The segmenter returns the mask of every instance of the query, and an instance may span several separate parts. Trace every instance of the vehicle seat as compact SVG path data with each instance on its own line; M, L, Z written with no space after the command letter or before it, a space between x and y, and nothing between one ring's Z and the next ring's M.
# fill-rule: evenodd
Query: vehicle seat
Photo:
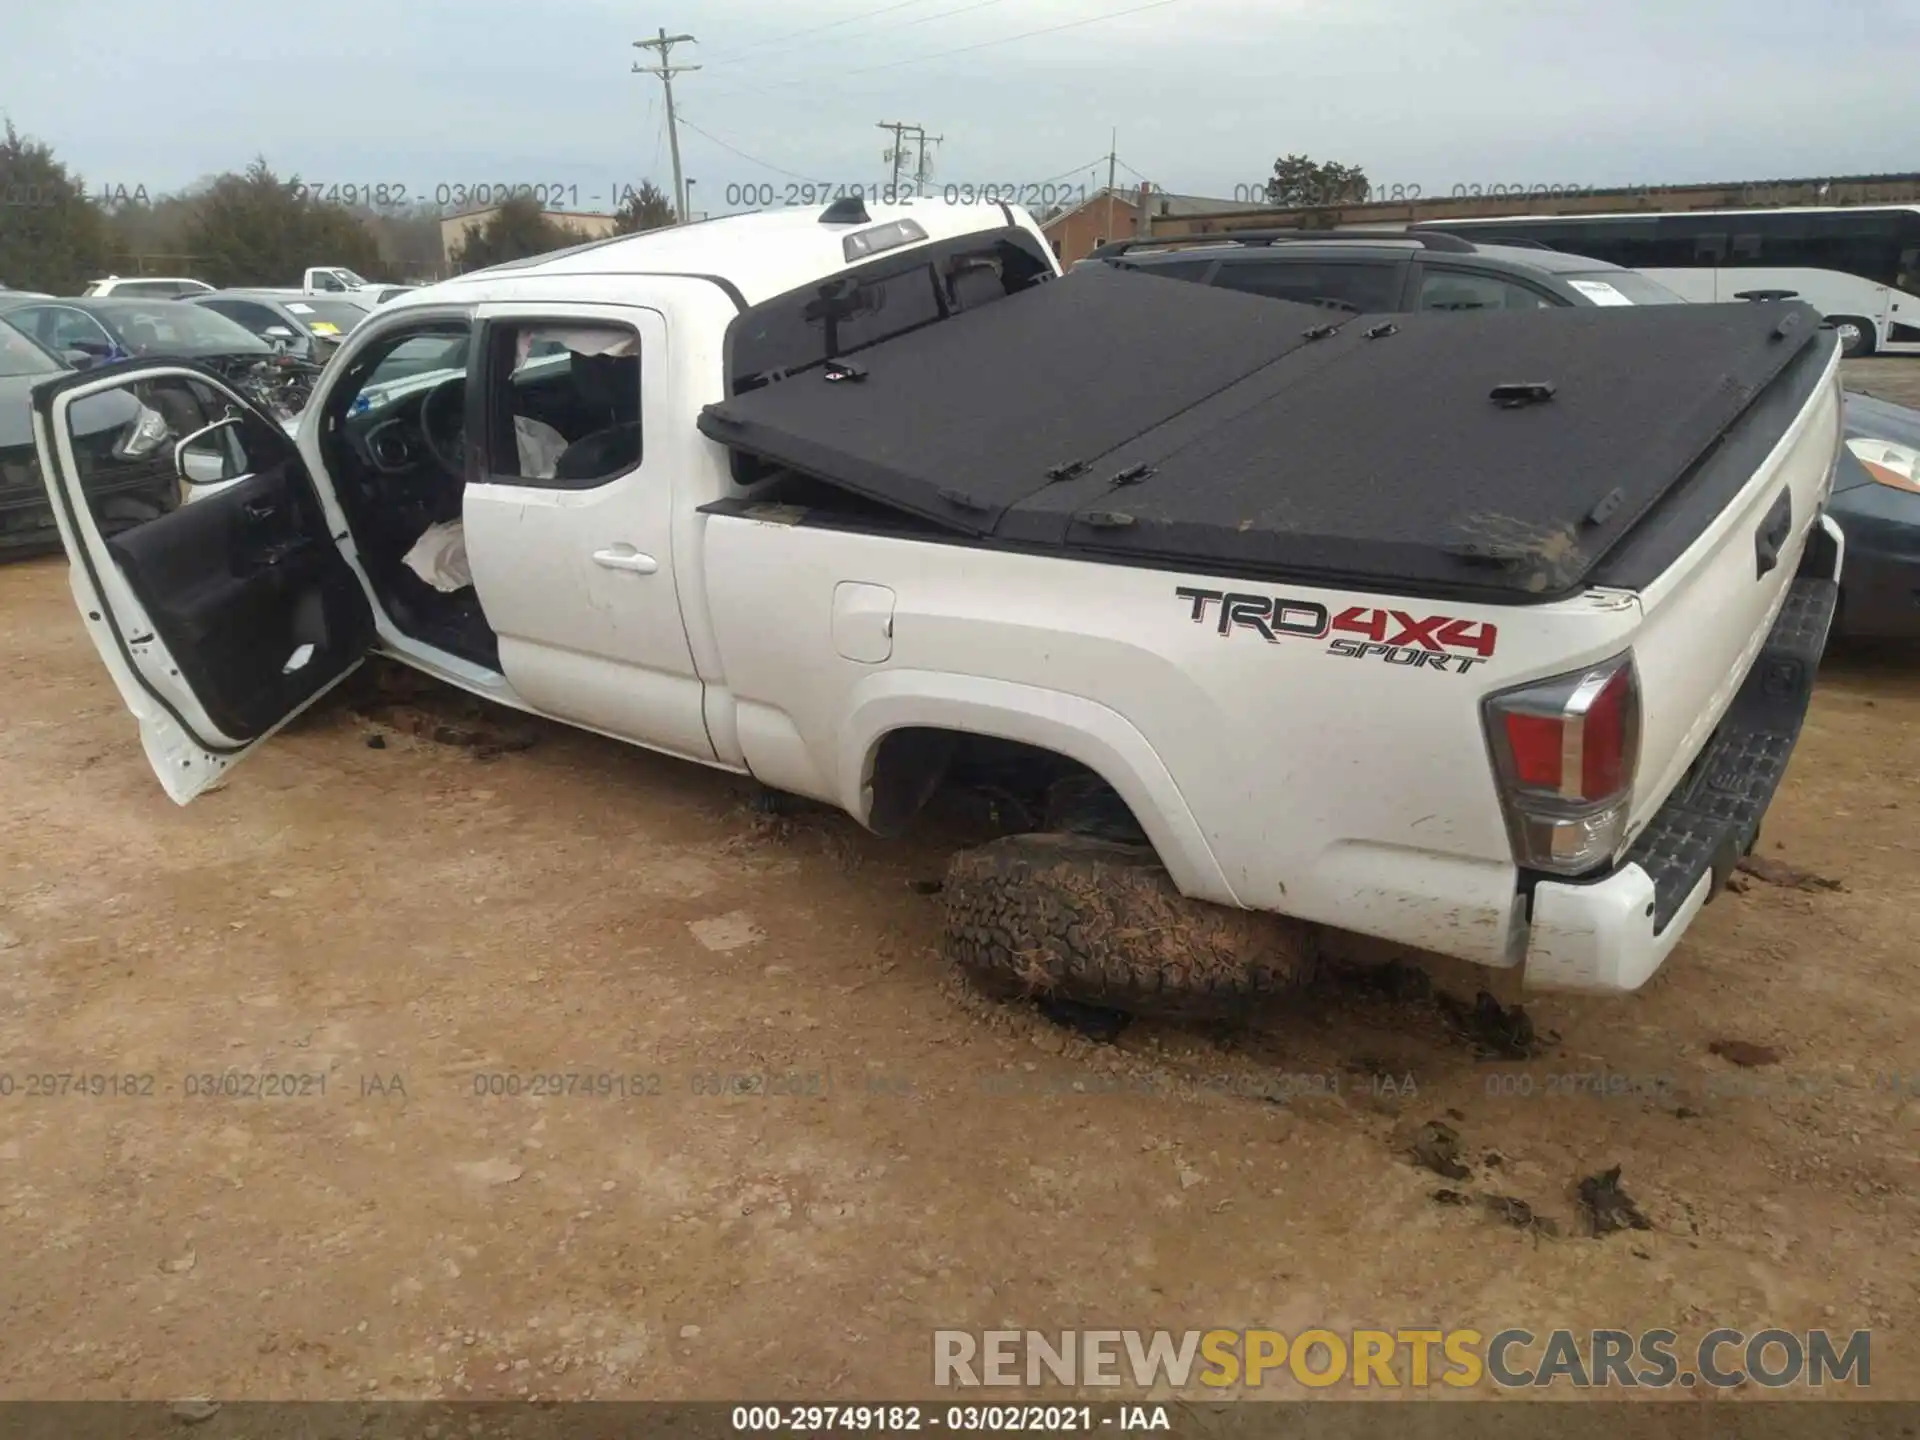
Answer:
M1428 290L1422 298L1421 308L1425 310L1464 311L1491 308L1478 293L1469 288L1441 286Z
M959 311L971 310L1005 297L1007 292L997 268L989 261L962 262L950 277L949 290L955 309Z
M553 478L558 481L583 481L611 477L637 465L641 455L641 426L637 420L603 428L583 437L569 446L556 463Z
M640 456L640 364L638 356L594 356L573 352L570 363L570 372L585 432L559 456L552 478L562 481L579 481L611 476L638 463Z

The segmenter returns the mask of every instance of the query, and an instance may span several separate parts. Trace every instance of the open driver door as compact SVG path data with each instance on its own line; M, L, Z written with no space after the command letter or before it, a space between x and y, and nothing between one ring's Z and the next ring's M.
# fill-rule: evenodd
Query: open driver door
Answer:
M138 723L146 754L167 795L183 805L217 782L234 763L356 668L375 640L374 615L358 578L336 543L315 480L287 432L215 375L187 362L132 360L48 381L32 394L34 432L41 470L69 561L71 588L86 628ZM103 497L126 494L130 486L161 498L138 515L111 511Z

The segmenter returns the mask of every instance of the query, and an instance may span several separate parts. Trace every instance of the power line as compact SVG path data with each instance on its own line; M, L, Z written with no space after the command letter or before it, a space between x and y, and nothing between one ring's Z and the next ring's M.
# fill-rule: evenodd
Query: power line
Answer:
M882 15L918 4L930 3L930 0L896 0L896 2L877 9L769 39L750 43L739 50L725 54L710 63L714 65L732 63L749 51L777 44L783 44L796 39Z
M1151 0L1151 2L1124 10L981 42L876 65L835 71L832 78L837 81L851 76L878 72L1062 32L1114 20L1180 3L1180 0ZM713 99L741 93L764 93L771 90L817 85L821 80L811 77L806 79L769 82L765 85L712 92Z
M848 39L860 40L927 23L964 14L1005 3L1007 0L973 0L973 3L892 24L856 32L851 36L836 36L831 43L836 43ZM724 63L738 63L738 56ZM913 0L913 3L923 3L923 0ZM749 57L751 61L762 57ZM893 5L887 9L901 8ZM710 62L716 64L724 62Z
M1044 185L1058 181L1087 170L1091 170L1105 156L1096 156L1094 160L1072 167L1056 175L1031 183L1035 185Z
M679 118L681 124L731 153L761 168L798 180L811 182L815 177L792 171L750 155L728 142L700 127L682 114Z
M1152 0L1152 2L1129 9L960 47L883 64L838 72L839 76L866 74L992 47L1105 22L1179 3L1179 0Z

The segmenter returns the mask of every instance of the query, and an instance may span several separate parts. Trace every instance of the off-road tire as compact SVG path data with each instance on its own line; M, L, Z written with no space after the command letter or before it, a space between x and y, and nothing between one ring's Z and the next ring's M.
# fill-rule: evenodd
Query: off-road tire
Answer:
M1183 897L1150 848L1073 834L1039 833L1005 837L954 856L945 883L944 952L981 991L1003 998L1054 997L1133 1013L1191 1018L1229 1018L1300 987L1314 971L1309 927L1283 917L1225 907Z

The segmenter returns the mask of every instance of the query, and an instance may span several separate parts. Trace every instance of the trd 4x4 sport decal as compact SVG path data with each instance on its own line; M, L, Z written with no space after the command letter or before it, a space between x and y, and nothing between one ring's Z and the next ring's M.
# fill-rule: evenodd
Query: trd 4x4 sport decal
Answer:
M1227 636L1237 627L1250 629L1272 643L1285 636L1320 638L1328 633L1329 611L1322 605L1253 594L1215 592L1177 586L1176 595L1191 602L1191 620L1204 624L1210 604L1219 603L1218 635Z
M1190 603L1190 619L1199 624L1214 618L1218 635L1225 637L1240 629L1251 630L1273 644L1285 638L1321 639L1338 630L1357 638L1333 638L1325 653L1360 659L1371 658L1408 667L1463 673L1495 654L1497 628L1493 623L1464 620L1443 615L1418 617L1401 610L1351 607L1332 617L1326 607L1315 602L1267 596L1176 587L1176 596Z

